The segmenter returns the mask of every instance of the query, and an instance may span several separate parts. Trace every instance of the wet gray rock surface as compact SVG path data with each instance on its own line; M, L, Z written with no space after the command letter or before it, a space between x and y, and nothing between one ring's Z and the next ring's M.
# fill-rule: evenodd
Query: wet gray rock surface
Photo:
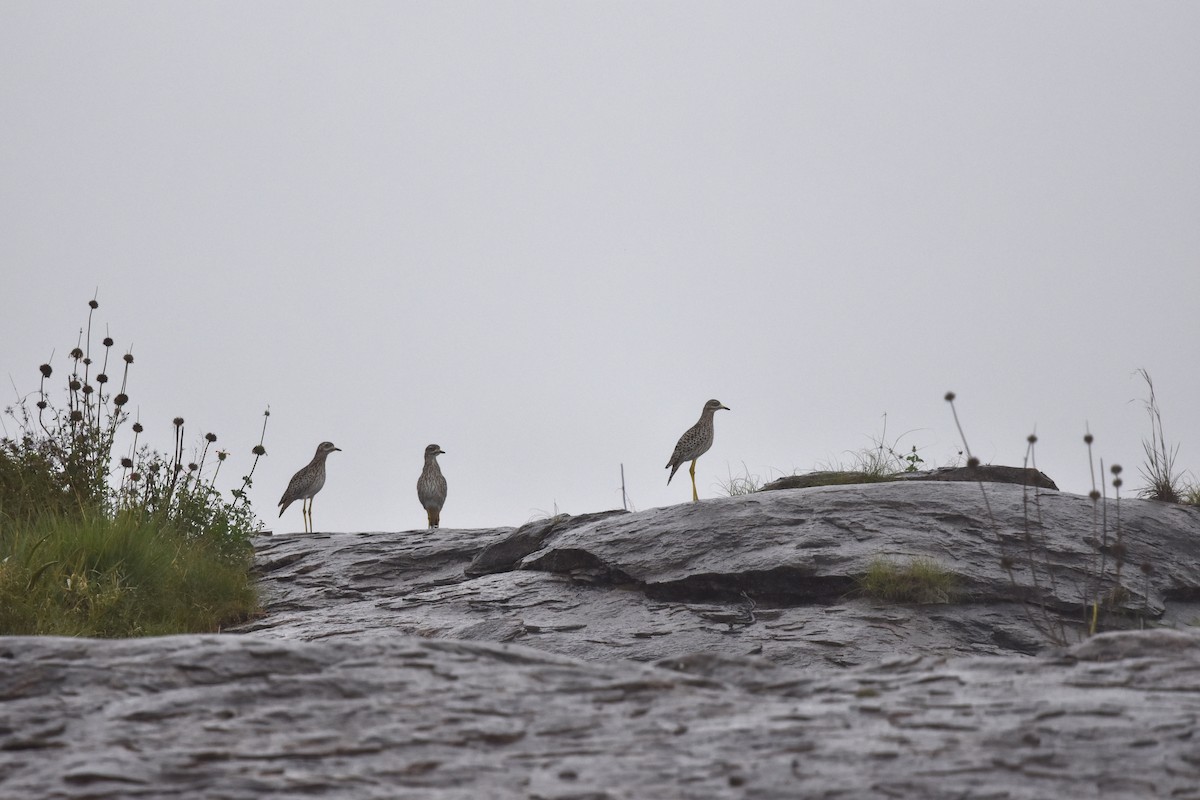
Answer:
M1103 509L1084 497L1056 492L1026 493L1020 486L988 484L987 501L975 483L887 483L774 491L633 513L613 512L539 521L514 529L271 537L259 549L268 615L244 629L279 637L313 640L387 630L429 637L514 642L588 660L629 659L651 661L693 652L752 655L795 667L866 665L904 652L949 655L1032 654L1055 639L1073 643L1084 616L1083 600L1103 566L1106 589L1116 584L1114 556L1101 557ZM1200 619L1200 509L1142 501L1123 501L1120 507L1124 561L1117 609L1100 620L1108 627L1140 627L1144 622L1186 624ZM878 557L903 565L915 558L931 559L958 576L960 602L930 606L883 603L858 596L857 580ZM1115 545L1116 505L1109 502L1108 551ZM1005 557L1012 559L1012 576L1001 565Z
M655 666L628 662L588 663L522 647L397 636L315 643L246 636L192 636L120 641L17 638L0 641L0 695L5 713L0 728L0 788L5 798L264 797L425 798L793 798L896 797L927 798L1200 797L1200 750L1194 737L1200 712L1200 637L1174 630L1101 635L1060 655L1029 660L907 658L846 670L799 671L758 660L699 654Z
M1122 500L1120 545L1115 538L1116 507L1097 508L1086 498L1044 490L1035 499L1018 486L969 483L933 482L790 489L647 511L560 517L514 528L269 537L257 547L266 614L233 634L106 642L49 638L0 638L0 798L166 797L659 798L909 797L913 798L1200 797L1200 515L1198 509ZM860 596L855 581L880 556L898 563L930 558L959 576L957 601L938 605L886 604ZM1048 635L1078 642L1083 598L1097 584L1116 598L1100 623L1110 628L1171 625L1178 628L1106 633L1066 648L1048 646Z

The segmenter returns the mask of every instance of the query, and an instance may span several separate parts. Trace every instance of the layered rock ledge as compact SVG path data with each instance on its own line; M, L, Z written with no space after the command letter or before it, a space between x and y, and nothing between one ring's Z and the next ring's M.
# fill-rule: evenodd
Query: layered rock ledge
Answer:
M266 635L311 640L387 631L430 637L512 642L589 660L656 660L696 652L761 656L775 663L799 667L865 665L903 653L950 655L1034 654L1049 644L1076 642L1086 616L1085 601L1100 587L1118 600L1099 622L1112 628L1200 622L1200 509L1143 501L1121 501L1120 514L1124 555L1118 592L1115 559L1117 505L1101 507L1077 495L998 484L969 483L926 482L872 484L773 491L632 513L614 512L548 519L511 529L272 537L259 550L269 614L245 629ZM958 601L931 607L879 602L860 596L857 579L880 557L902 565L914 559L929 559L957 575Z

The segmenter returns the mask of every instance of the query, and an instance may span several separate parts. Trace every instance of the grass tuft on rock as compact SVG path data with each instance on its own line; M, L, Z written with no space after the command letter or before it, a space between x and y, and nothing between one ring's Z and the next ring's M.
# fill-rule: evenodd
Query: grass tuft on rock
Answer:
M858 582L861 593L865 596L880 602L918 604L941 604L953 602L961 596L958 576L935 561L927 558L914 558L903 564L881 557L872 560Z
M104 637L159 635L187 632L214 632L248 618L257 607L257 593L250 572L250 552L236 558L219 552L215 543L193 537L173 526L123 513L115 518L98 515L44 516L6 527L0 537L0 632L10 635L54 635Z
M1139 368L1138 372L1146 384L1148 395L1145 406L1150 422L1151 434L1149 439L1142 439L1145 458L1141 471L1145 484L1139 493L1141 497L1165 502L1194 504L1200 492L1200 487L1188 483L1183 472L1176 468L1177 446L1169 446L1164 435L1161 411L1157 401L1153 381L1147 370Z
M759 475L752 473L743 461L743 470L741 475L733 475L732 470L728 470L728 478L725 482L718 480L719 487L726 496L734 497L752 494L760 490L765 483Z

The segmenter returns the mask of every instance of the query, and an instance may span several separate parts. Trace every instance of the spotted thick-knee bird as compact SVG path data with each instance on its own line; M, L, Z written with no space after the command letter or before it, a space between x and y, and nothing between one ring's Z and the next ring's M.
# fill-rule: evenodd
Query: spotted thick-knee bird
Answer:
M668 478L668 485L681 465L691 460L690 473L692 484L694 501L699 501L695 481L695 470L696 460L711 448L714 437L713 418L716 410L730 410L716 399L710 399L704 406L699 420L681 436L666 467L672 470Z
M279 517L296 500L302 500L302 514L306 533L312 533L312 502L315 495L324 485L326 478L326 460L329 454L340 449L331 442L326 441L319 445L312 460L292 477L279 503L280 508Z
M440 513L447 496L447 482L441 471L437 461L437 456L446 453L436 444L430 444L425 448L424 457L424 466L417 483L418 498L427 514L429 528L438 528L440 523Z

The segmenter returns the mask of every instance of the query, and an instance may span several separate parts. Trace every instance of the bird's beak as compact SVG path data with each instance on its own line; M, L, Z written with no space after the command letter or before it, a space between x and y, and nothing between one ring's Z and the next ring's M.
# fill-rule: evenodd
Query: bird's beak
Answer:
M728 407L723 405L719 408L726 410L732 410Z

